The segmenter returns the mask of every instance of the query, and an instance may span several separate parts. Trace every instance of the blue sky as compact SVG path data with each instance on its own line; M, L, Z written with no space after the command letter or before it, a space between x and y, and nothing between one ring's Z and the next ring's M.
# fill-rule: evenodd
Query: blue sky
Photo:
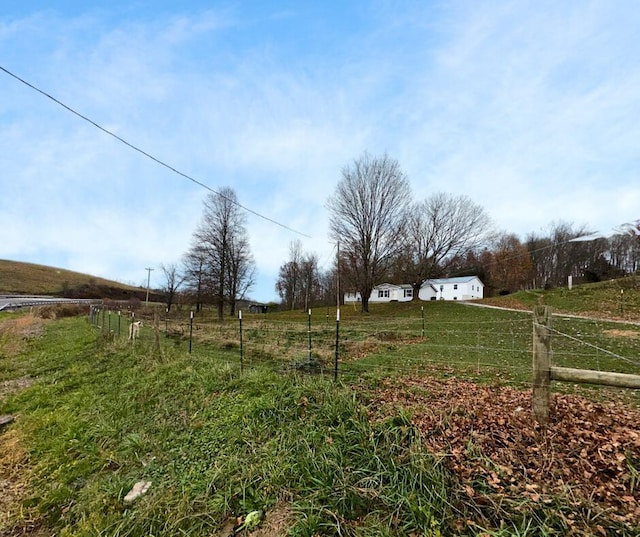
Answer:
M621 224L640 218L640 49L637 45L640 9L634 0L527 1L217 2L213 1L41 2L4 2L0 16L0 65L135 145L212 188L232 187L242 204L311 237L300 236L249 214L247 221L258 272L253 298L265 301L275 299L274 282L292 240L301 239L304 250L316 252L326 269L332 257L325 203L341 177L341 169L366 151L396 158L410 180L416 201L438 191L468 195L488 212L497 230L519 234L544 231L551 222L564 221L606 233ZM0 258L47 264L140 285L146 283L146 267L154 267L152 285L162 285L160 264L179 261L199 220L207 191L149 160L0 71Z

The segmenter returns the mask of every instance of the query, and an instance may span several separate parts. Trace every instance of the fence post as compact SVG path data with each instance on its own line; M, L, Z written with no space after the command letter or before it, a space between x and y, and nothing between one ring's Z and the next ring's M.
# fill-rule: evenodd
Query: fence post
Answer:
M192 346L193 324L194 312L190 310L190 323L189 342L189 354L193 353L192 352Z
M311 326L311 315L312 313L310 308L308 311L308 355L309 361L311 360L312 356L312 347Z
M242 373L244 367L243 362L244 349L243 348L243 339L242 316L242 312L240 309L238 313L239 325L239 332L240 354L240 369Z
M339 347L339 332L340 314L340 310L341 309L337 308L336 315L336 328L335 349L334 372L334 382L337 381L338 373L338 369Z
M422 325L422 329L421 336L423 340L425 336L425 325L424 310L424 306L421 306Z
M532 400L533 413L536 420L541 424L547 424L549 417L550 388L551 346L551 308L547 306L535 306L533 313L533 390Z

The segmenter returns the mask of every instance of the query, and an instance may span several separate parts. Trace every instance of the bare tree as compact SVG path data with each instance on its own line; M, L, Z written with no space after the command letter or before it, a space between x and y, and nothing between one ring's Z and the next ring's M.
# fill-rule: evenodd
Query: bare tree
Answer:
M318 258L316 254L308 253L303 258L301 265L301 291L300 295L304 302L304 311L307 311L320 298L321 292L320 278L318 264Z
M276 283L276 290L287 308L292 310L296 307L299 290L300 271L300 267L302 259L302 245L301 241L296 239L289 244L289 259L280 267L278 279Z
M462 195L456 196L444 193L437 193L412 207L408 221L406 239L403 254L399 258L406 282L412 284L414 300L418 300L420 287L426 279L440 276L447 272L449 266L454 260L466 257L468 253L479 248L491 237L491 222L484 209L467 197Z
M350 166L343 168L341 181L337 185L334 195L328 199L327 206L330 213L330 235L333 240L339 242L347 267L353 273L357 290L362 297L361 306L362 312L368 312L369 298L374 286L381 283L381 279L388 269L392 260L402 248L407 212L411 199L411 192L408 180L401 170L398 162L385 155L375 158L366 153Z
M185 279L185 284L195 299L197 313L201 311L203 300L203 296L206 291L206 286L205 282L206 276L206 265L207 255L205 250L194 241L188 252L184 254L182 262L183 266L183 272Z
M640 268L640 232L637 236L634 232L617 233L608 240L609 247L608 250L608 258L613 267L625 273L630 274L636 273Z
M602 239L583 242L574 242L573 239L592 234L585 226L575 226L574 224L560 221L552 223L549 227L546 235L530 234L527 238L526 243L535 271L537 286L550 287L565 285L568 276L579 277L584 276L591 266L595 265L606 250L606 240Z
M229 313L231 316L235 315L237 301L245 298L246 294L255 283L255 263L251 254L248 237L245 230L231 238L228 250L228 259L227 266L228 274L226 279L228 286L227 296L229 305Z
M234 190L225 186L217 193L210 194L205 200L203 216L194 236L194 243L198 251L204 253L205 269L205 281L210 288L217 310L219 320L223 319L225 301L232 304L235 309L235 302L241 289L246 290L248 282L252 277L253 272L249 268L253 263L250 255L245 224L246 217L237 202L237 197ZM242 262L246 266L241 270Z
M178 290L185 280L185 276L180 273L176 263L169 263L166 265L162 264L161 267L165 280L165 284L163 289L166 301L167 311L171 311L171 308Z
M288 309L302 308L306 311L312 304L321 299L322 291L319 272L317 255L303 252L300 240L295 240L290 243L289 254L289 260L280 267L278 279L275 287L281 299Z

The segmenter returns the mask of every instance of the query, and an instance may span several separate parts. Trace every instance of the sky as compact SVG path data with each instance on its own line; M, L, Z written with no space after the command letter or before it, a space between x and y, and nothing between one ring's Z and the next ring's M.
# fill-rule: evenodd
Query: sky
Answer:
M257 301L278 300L275 285L279 267L287 260L291 241L300 240L304 251L317 254L322 269L330 268L336 248L330 241L326 200L333 194L344 168L367 152L396 159L409 179L416 202L438 192L467 196L487 211L496 230L514 233L524 240L529 233L543 233L553 222L566 222L604 233L640 217L640 48L637 43L640 8L635 0L297 1L166 1L162 0L56 1L0 1L0 66L135 146L213 190L230 186L248 211L246 221L257 272L250 298ZM208 190L139 153L8 74L0 70L0 258L50 265L146 287L149 267L152 288L163 286L162 264L179 263L200 220Z

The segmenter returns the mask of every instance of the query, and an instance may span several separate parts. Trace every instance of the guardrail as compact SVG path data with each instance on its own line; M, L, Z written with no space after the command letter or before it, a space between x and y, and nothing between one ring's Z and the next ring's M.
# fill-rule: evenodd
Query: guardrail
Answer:
M18 300L16 301L8 302L0 306L0 312L5 310L10 311L27 307L31 307L66 304L87 305L102 303L102 300L94 299L65 299L43 298L36 298L32 299Z

